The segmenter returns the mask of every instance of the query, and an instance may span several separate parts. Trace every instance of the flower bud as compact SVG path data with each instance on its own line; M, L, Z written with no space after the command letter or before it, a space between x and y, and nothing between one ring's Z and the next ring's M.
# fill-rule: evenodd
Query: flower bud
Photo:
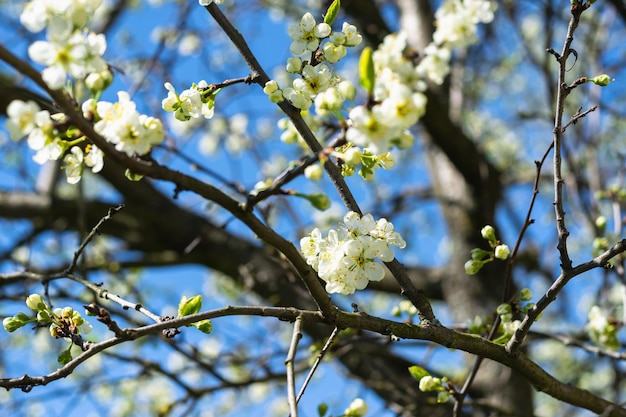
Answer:
M591 78L588 79L588 81L603 87L608 85L611 81L610 76L606 74L602 74L595 77Z
M490 260L481 261L475 260L468 260L464 265L464 267L466 274L471 275L478 273L485 263L489 262Z
M519 297L520 301L530 301L532 298L532 293L530 289L528 288L523 288L520 292Z
M481 234L484 239L490 242L495 241L496 239L495 234L495 230L492 226L488 225L485 225L481 230Z
M495 256L496 258L501 260L505 260L509 257L510 253L509 247L504 244L500 244L502 245L498 245L495 249Z
M286 71L290 73L300 73L302 69L302 61L300 58L296 57L291 57L287 59Z
M314 181L318 181L322 178L323 172L322 167L318 164L314 164L305 168L304 172L304 176L309 179Z
M422 378L419 383L419 390L423 392L437 391L441 386L442 388L441 380L438 378L433 377L429 375Z
M19 313L18 315L11 317L6 317L3 321L3 326L7 332L12 332L27 324L30 321L24 320L23 313ZM28 319L27 315L25 319Z
M447 391L440 391L438 394L437 399L437 403L446 403L448 402L450 397L450 393Z
M351 101L355 99L356 93L356 89L355 85L351 82L347 80L342 80L337 86L337 88L341 95L346 99Z
M104 90L112 83L113 79L111 72L108 69L103 71L94 73L90 73L85 80L85 84L92 94L95 94Z
M40 311L46 308L47 306L43 299L41 295L37 294L32 294L27 297L26 302L27 307L34 311Z
M364 400L360 398L357 398L352 401L350 405L344 412L344 416L349 417L362 417L366 415L369 410L367 405Z
M310 201L313 206L319 210L323 211L329 208L331 204L330 200L326 194L320 193L316 193L309 195L307 199Z

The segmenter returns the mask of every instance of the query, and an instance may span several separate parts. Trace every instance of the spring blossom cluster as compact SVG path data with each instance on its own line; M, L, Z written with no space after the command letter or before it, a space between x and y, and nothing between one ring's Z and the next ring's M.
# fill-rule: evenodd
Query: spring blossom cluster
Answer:
M214 97L216 93L209 90L209 85L203 80L197 84L193 83L191 87L178 94L172 84L167 81L164 86L168 91L168 96L162 100L162 108L166 111L173 112L176 119L182 121L187 121L193 118L197 119L201 117L208 119L212 118L214 114Z
M104 35L91 32L84 29L102 4L102 0L32 0L26 4L20 18L23 25L32 32L39 32L46 29L46 39L33 42L28 49L29 58L45 66L41 76L50 89L70 88L79 84L84 85L91 97L82 104L83 116L94 123L94 129L118 150L130 156L147 154L153 146L162 142L164 138L162 124L158 119L139 114L126 92L118 92L118 103L95 100L111 84L113 76L102 56L106 49L106 39ZM85 146L86 137L74 127L63 113L52 114L33 101L13 100L7 108L8 126L13 141L26 137L29 147L36 152L33 158L40 165L47 161L63 159L67 181L71 184L79 183L84 168L88 167L95 173L103 169L104 153L98 147L90 143Z
M107 65L102 56L106 49L106 40L104 35L84 31L83 27L87 24L97 8L102 4L101 0L80 1L62 0L34 0L26 4L20 18L21 23L30 31L37 32L47 29L46 40L34 41L28 49L29 56L33 61L46 66L42 73L42 78L51 89L60 89L65 85L68 76L78 79L84 79L88 74L108 72Z
M450 71L449 63L452 49L467 47L477 41L477 28L480 23L490 23L494 17L495 3L488 0L446 0L435 13L436 29L433 35L433 40L424 50L425 55L418 65L417 70L418 74L437 84L441 84Z
M333 32L331 26L327 22L317 23L312 13L305 13L299 23L291 24L287 31L292 41L289 51L294 55L287 60L286 69L288 73L297 74L301 76L294 79L291 87L281 89L276 81L272 80L265 85L264 91L269 97L271 101L277 103L287 99L296 107L302 110L308 110L315 101L317 107L326 107L330 109L339 109L344 100L353 99L356 91L352 83L340 79L329 64L334 64L347 55L347 48L357 46L363 41L355 26L344 21L341 32ZM320 99L315 97L327 97ZM329 101L336 104L328 104ZM323 40L327 41L322 45Z
M392 246L403 248L407 245L400 235L395 230L392 224L383 218L376 221L370 213L360 217L356 212L348 212L344 217L339 229L331 229L324 238L319 229L315 229L300 241L301 251L306 260L318 273L321 279L326 282L326 290L330 293L352 294L357 290L362 290L368 285L369 281L380 281L384 276L384 267L376 259L386 262L393 260L395 255Z
M372 56L375 73L373 97L368 104L354 107L349 113L349 128L346 135L348 142L364 148L366 152L375 155L382 155L395 146L402 149L410 146L414 140L408 129L415 124L424 113L426 106L426 96L422 93L426 88L426 80L440 85L449 72L449 64L452 48L468 46L476 41L477 24L490 22L493 18L493 6L489 0L473 0L469 1L447 0L440 7L436 14L434 41L423 51L424 56L417 66L406 54L408 46L406 34L402 33L388 35Z
M368 181L373 179L375 170L379 168L390 169L394 164L394 157L390 151L395 147L402 149L410 147L413 142L413 137L409 130L425 112L427 81L440 85L450 71L449 66L453 48L465 47L477 41L477 24L490 22L493 18L494 4L488 0L445 0L436 13L436 29L433 40L421 54L422 58L417 65L407 52L408 46L406 33L390 34L372 55L374 71L373 87L366 104L354 106L344 111L344 103L353 101L356 95L355 87L350 81L340 79L330 66L346 55L346 47L355 46L361 43L361 36L353 25L344 22L341 32L334 32L327 23L317 23L310 13L305 14L300 21L289 27L289 35L292 40L290 50L294 57L288 59L286 69L290 73L299 74L290 87L283 89L273 80L267 83L264 90L272 102L279 102L286 98L296 107L306 112L313 102L318 118L338 117L341 121L347 119L346 144L337 149L334 155L343 161L342 171L345 176L354 174L356 166L360 166L359 174ZM288 123L282 123L282 128L290 131L286 137L293 137L295 129ZM310 61L303 61L301 57L310 53ZM324 38L327 42L321 45Z

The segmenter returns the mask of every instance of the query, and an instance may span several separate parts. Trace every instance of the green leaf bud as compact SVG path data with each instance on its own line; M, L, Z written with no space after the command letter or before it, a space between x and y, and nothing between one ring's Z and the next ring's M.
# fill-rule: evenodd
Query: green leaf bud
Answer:
M430 376L430 373L422 367L415 365L408 367L408 369L412 377L418 381L421 381L421 379L427 376Z
M318 415L319 417L323 417L325 416L327 412L329 407L328 406L326 403L320 403L317 408Z
M321 211L323 211L329 208L331 204L329 197L325 194L321 193L314 193L306 197L315 208Z
M135 182L140 181L143 177L143 175L134 173L128 169L126 169L125 174L126 178L131 181Z
M329 24L327 25L332 25L337 16L340 6L340 0L334 0L329 7L324 17L324 23Z
M18 329L22 327L28 323L27 321L22 320L16 315L17 316L10 317L6 317L3 321L3 325L4 329L8 332L13 332Z
M212 331L212 324L210 320L207 319L193 324L194 328L195 327L202 332L206 334L210 334Z
M373 57L373 52L371 47L365 47L362 52L359 63L359 82L362 87L366 90L369 95L372 95L373 93L375 81L375 75Z
M183 317L194 314L198 313L201 309L202 305L202 295L197 295L190 298L185 297L187 296L182 296L178 308L178 317Z
M37 312L37 321L43 323L48 323L52 322L52 318L49 312L45 310L44 310Z
M510 304L506 303L503 303L499 305L496 310L497 314L503 316L501 315L509 314L512 312L512 308Z
M471 250L471 259L474 260L481 261L488 257L493 253L490 251L484 250L479 248L475 248Z
M62 365L66 365L68 363L72 360L72 356L70 351L69 349L64 351L59 354L57 359L58 363Z

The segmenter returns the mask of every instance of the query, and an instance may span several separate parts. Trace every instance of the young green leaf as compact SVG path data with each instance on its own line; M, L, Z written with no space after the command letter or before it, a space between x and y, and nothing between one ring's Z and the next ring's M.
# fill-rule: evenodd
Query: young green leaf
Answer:
M327 412L329 407L328 406L326 403L320 403L317 408L318 414L319 417L323 417L325 416Z
M374 64L373 59L373 52L371 47L365 47L362 52L359 63L359 82L362 87L371 95L373 92L375 80Z
M327 25L332 25L332 24L336 18L338 11L340 7L340 0L334 0L329 7L324 17L324 23L329 24Z
M416 365L409 367L408 369L412 377L418 381L420 381L423 377L427 376L431 376L429 372L423 368Z
M178 311L178 317L183 317L194 314L198 313L201 309L202 305L202 295L197 295L190 298L185 297L187 296L182 296L179 304Z

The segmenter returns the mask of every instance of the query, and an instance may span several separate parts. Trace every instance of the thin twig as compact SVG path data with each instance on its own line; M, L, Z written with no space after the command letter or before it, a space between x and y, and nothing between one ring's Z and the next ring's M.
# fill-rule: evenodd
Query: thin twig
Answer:
M561 268L566 271L572 268L572 262L569 256L567 246L567 239L569 232L566 227L565 220L565 212L563 206L563 187L564 181L562 175L561 143L564 130L563 123L563 116L565 108L565 99L577 84L569 86L566 84L565 77L567 70L567 61L571 54L577 56L577 54L571 47L574 37L574 33L579 23L580 17L585 8L580 0L576 0L571 7L571 16L562 52L559 54L554 53L556 59L559 65L559 70L557 82L558 87L557 94L553 134L554 152L553 166L554 176L554 206L558 237L558 241L557 248L560 254Z
M76 267L79 259L81 255L86 247L93 239L99 232L100 227L107 221L109 220L116 214L123 209L124 205L121 204L117 206L110 208L105 216L100 219L100 220L92 229L84 239L77 250L75 251L73 259L70 265L66 270L66 273L71 274Z
M317 356L315 361L308 374L297 396L296 401L298 403L302 397L304 393L314 374L321 363L326 353L330 348L335 339L339 332L339 328L335 327L332 332L325 344Z
M557 296L567 283L573 278L595 268L610 268L609 261L616 256L626 251L626 239L622 239L611 248L592 260L570 269L566 271L564 269L560 275L537 303L527 314L524 318L520 326L506 346L507 351L513 353L519 350L532 325L543 311L555 300Z
M285 362L287 379L288 401L291 416L296 417L298 416L295 386L295 375L294 364L297 351L297 347L302 337L301 325L302 323L302 316L298 316L295 321L294 324L291 342Z
M106 289L102 288L101 286L76 275L70 273L66 276L74 281L83 285L93 291L99 297L108 300L110 300L120 305L123 309L128 310L128 309L138 311L157 323L164 321L160 316L153 313L142 305L138 303L134 303L126 300L117 295L111 293Z

